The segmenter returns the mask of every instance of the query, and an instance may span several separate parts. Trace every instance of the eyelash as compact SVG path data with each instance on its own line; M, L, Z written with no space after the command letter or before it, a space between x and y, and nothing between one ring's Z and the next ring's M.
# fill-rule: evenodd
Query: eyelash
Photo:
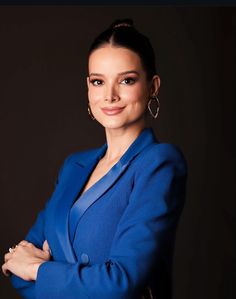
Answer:
M90 82L91 83L95 86L99 86L103 84L101 83L104 81L97 79L94 79L90 80ZM124 79L120 82L126 81L124 80L129 81L130 81L131 79L132 83L127 83L124 85L130 85L134 84L137 80L136 78L128 77ZM95 84L95 82L100 82L100 84Z

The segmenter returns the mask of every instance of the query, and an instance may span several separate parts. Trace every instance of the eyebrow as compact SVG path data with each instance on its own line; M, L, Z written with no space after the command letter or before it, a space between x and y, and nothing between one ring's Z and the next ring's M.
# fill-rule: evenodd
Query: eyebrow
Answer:
M131 71L127 71L123 72L117 74L119 75L123 75L132 74L130 73L138 75L140 74L138 72L134 70L129 70ZM92 76L99 76L103 77L105 75L98 73L91 73L90 72L89 77Z

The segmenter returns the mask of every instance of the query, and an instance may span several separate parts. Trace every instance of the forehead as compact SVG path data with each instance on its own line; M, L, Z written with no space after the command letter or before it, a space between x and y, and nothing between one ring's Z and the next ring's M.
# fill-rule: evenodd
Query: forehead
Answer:
M129 49L120 47L105 46L97 49L92 52L89 58L88 64L89 72L99 73L124 72L130 70L135 70L139 72L144 72L139 55L133 51Z

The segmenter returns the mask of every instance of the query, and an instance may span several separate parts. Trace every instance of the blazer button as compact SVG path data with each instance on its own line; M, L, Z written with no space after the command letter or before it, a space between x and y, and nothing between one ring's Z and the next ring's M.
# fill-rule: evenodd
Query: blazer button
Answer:
M81 261L83 265L85 265L89 264L89 262L90 260L88 255L84 253L82 253L81 256Z

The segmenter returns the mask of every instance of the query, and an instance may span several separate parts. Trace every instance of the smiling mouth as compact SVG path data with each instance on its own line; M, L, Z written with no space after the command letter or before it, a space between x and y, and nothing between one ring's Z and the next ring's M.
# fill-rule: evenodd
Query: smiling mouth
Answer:
M101 108L101 110L102 110L104 114L109 115L115 115L121 113L123 111L124 107L112 107L107 108Z

